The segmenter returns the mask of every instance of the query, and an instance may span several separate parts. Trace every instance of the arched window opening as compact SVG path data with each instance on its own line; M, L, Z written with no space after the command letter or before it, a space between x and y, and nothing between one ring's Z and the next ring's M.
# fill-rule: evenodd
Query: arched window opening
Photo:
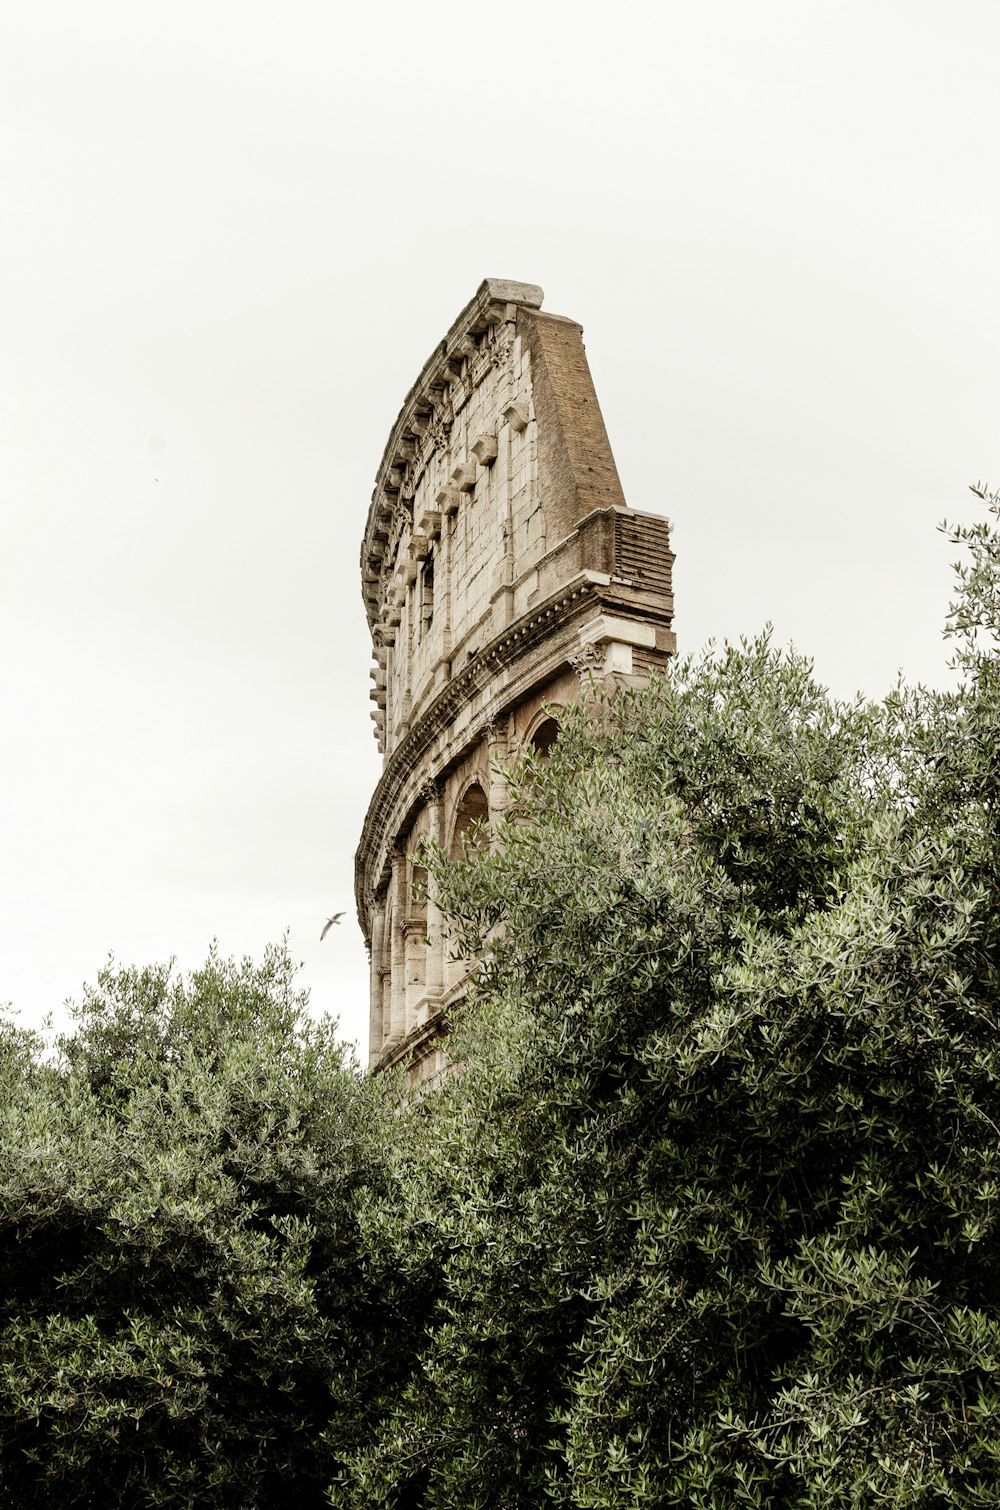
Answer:
M421 639L430 628L433 620L434 592L434 557L433 549L422 563L420 578L420 607L419 618Z
M485 851L489 844L488 826L489 812L487 795L478 782L467 790L458 809L449 856L454 860L462 858L466 842L481 851Z
M426 867L420 864L414 863L411 867L409 908L408 915L411 921L424 921L426 917L428 888L428 880Z
M530 737L529 744L539 759L547 759L559 734L559 726L557 720L553 717L547 717L538 727Z

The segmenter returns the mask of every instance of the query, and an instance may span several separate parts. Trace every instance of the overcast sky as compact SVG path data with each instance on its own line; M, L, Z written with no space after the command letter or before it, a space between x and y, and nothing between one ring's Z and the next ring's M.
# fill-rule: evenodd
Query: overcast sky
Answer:
M331 0L37 0L5 7L0 27L0 691L0 992L32 1022L76 995L104 961L200 963L214 935L226 953L258 955L287 929L316 1009L338 1012L350 1038L367 1032L367 964L353 909L353 853L379 765L369 721L369 649L357 557L376 467L405 391L484 275L541 283L547 309L579 319L628 502L673 520L677 635L683 650L773 624L777 638L813 655L819 677L840 693L885 691L897 673L941 685L948 653L940 638L954 551L934 529L941 517L975 517L968 481L1000 478L998 236L1000 6L982 3L659 0L336 4ZM320 947L322 919L340 907L348 914Z

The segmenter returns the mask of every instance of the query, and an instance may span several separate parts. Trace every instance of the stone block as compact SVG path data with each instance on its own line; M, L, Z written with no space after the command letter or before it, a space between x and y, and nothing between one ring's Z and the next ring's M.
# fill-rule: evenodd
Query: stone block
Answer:
M526 429L529 419L528 408L526 403L521 399L508 403L501 411L504 422L510 425L515 432L522 432Z
M495 462L498 454L498 444L496 435L491 432L480 434L474 441L470 448L478 463L484 467L489 467Z
M580 629L580 642L600 644L615 641L646 648L654 648L656 644L656 629L651 623L602 614Z
M450 517L458 510L462 500L462 494L457 488L448 486L440 489L435 496L435 500L443 514Z

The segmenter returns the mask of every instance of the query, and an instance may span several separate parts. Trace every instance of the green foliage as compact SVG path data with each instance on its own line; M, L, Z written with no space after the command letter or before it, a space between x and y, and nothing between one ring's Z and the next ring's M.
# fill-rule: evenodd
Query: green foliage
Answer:
M658 683L568 712L552 755L507 772L514 802L493 850L454 866L431 854L458 951L481 957L477 989L454 1041L465 1068L412 1115L397 1155L402 1202L374 1204L367 1227L401 1285L411 1277L433 1309L418 1364L373 1440L337 1484L335 1506L530 1507L902 1507L993 1506L1000 1474L1000 1021L1000 907L996 818L997 696L993 655L968 645L1000 626L996 536L987 526L960 534L973 555L952 617L970 682L953 696L900 688L881 705L837 704L814 681L807 663L761 640L677 665Z
M324 1504L324 1484L363 1430L367 1342L386 1324L369 1297L356 1217L362 1193L380 1182L384 1127L377 1100L346 1064L330 1023L310 1021L286 951L275 949L259 967L220 960L216 953L187 982L165 969L106 969L75 1012L74 1031L60 1041L61 1065L46 1067L19 1045L0 1120L0 1491L8 1504L252 1506Z
M997 527L1000 516L1000 491L991 489L984 483L978 482L969 488L986 506L988 517L967 526L940 526L953 543L963 546L967 556L953 564L959 590L957 599L951 606L945 633L959 641L958 662L975 675L987 669L1000 649L1000 532Z
M411 1101L385 1079L359 1081L324 1025L310 1023L282 950L258 968L211 959L187 982L165 969L105 971L49 1064L30 1035L0 1029L0 1492L13 1505L335 1506L335 1510L745 1510L971 1510L997 1504L1000 1478L1000 698L1000 498L980 488L992 519L951 533L967 552L949 622L966 685L947 696L899 686L882 704L832 700L801 658L760 640L674 664L661 680L565 711L558 743L507 772L512 802L489 849L471 844L460 864L428 852L456 950L480 965L452 1043L459 1072Z

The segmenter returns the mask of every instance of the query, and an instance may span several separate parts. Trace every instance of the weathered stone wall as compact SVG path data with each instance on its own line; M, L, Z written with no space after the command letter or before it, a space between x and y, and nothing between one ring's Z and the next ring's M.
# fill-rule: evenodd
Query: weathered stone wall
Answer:
M405 401L382 458L362 546L363 592L373 639L373 717L385 767L367 817L357 857L358 912L372 953L371 1063L409 1060L416 1076L438 1072L446 1009L462 993L466 967L447 958L433 892L419 866L420 846L428 836L451 849L464 828L502 812L506 794L495 763L510 758L544 721L546 704L557 707L578 695L580 670L621 681L646 674L673 650L670 553L667 520L627 509L576 323L541 311L540 288L487 279L435 351Z

